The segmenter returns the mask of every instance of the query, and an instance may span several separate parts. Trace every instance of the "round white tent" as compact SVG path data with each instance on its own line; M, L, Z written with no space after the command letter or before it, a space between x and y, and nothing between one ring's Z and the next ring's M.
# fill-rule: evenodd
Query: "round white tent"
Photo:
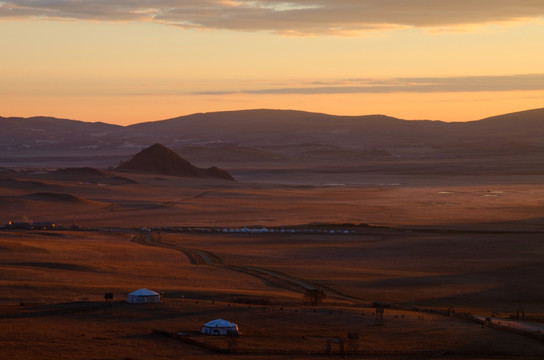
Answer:
M238 326L235 324L225 320L221 319L218 319L210 321L202 326L201 333L209 335L221 335L234 334L238 334Z
M151 290L144 288L137 290L129 294L126 301L129 303L159 303L160 301L160 295L157 293Z

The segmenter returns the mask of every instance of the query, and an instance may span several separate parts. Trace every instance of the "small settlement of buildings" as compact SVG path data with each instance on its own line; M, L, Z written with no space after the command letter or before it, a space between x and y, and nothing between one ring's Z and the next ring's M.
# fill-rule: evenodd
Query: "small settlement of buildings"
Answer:
M218 233L247 233L256 234L279 233L312 233L335 234L354 234L357 232L353 229L337 228L333 229L321 228L303 228L299 227L293 228L286 228L282 227L274 228L268 228L260 226L246 226L241 228L237 227L213 228L193 228L189 227L185 228L153 228L150 230L158 230L186 232L195 232ZM144 229L140 229L141 232L147 231Z
M0 226L0 229L15 230L67 230L68 228L60 224L56 224L51 222L26 222L10 221L5 225ZM73 230L79 230L81 229L80 225L74 222L72 226L68 229Z
M159 293L153 291L145 288L143 288L130 293L127 297L126 302L136 304L157 303L161 302L160 301L160 297Z
M221 319L217 319L206 323L202 326L201 333L208 335L238 335L239 333L237 324L235 324L226 320Z
M270 231L265 227L251 228L253 227L245 227L241 229L240 232L249 233L266 233Z

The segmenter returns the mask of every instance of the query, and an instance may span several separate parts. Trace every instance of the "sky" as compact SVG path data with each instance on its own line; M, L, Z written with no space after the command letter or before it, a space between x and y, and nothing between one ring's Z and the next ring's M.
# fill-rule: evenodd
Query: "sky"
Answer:
M164 119L200 112L264 108L291 109L342 115L384 114L404 119L426 119L450 121L468 121L505 113L544 107L544 0L299 0L287 1L265 0L244 1L226 0L32 0L0 1L0 116L51 116L87 121L99 121L123 125Z

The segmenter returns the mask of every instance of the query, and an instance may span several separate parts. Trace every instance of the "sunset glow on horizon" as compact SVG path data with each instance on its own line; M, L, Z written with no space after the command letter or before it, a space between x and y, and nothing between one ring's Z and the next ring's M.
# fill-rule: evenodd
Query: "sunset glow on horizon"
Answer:
M264 108L301 110L339 115L385 114L405 119L426 119L450 121L468 121L504 113L544 107L544 5L531 1L480 1L476 4L426 0L381 2L377 0L352 1L298 0L222 1L218 0L190 1L71 1L46 0L38 2L0 0L0 44L2 51L0 73L0 116L51 116L87 121L99 121L123 125L164 119L199 112Z

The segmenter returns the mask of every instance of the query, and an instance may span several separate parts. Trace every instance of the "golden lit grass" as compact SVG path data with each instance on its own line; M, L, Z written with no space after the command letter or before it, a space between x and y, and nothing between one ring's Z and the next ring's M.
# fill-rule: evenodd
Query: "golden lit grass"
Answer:
M290 175L293 183L297 179L311 185L289 186L266 184L250 184L130 174L137 183L120 185L100 185L70 180L47 180L56 192L73 195L87 200L68 204L62 201L35 199L28 195L44 190L39 186L32 188L31 184L39 182L38 175L26 175L29 179L5 183L2 192L11 196L0 198L0 222L31 220L71 224L75 219L84 226L119 226L123 227L192 225L197 226L242 226L250 224L272 226L318 222L339 223L348 222L395 226L459 226L491 229L542 230L544 187L540 179L534 176L497 179L491 175L471 178L451 176L433 177L401 175L388 182L388 175L382 175L367 184L362 174L361 185L334 187L316 184L312 174L298 173L295 169ZM339 179L346 175L340 171L337 175Z
M131 223L151 222L158 225L171 226L182 224L197 226L243 226L249 224L273 226L317 222L342 223L366 223L391 226L404 225L442 225L494 223L500 223L530 220L542 229L542 224L537 219L542 217L542 206L538 199L544 198L544 186L505 185L500 187L501 194L488 193L488 186L404 188L393 188L377 189L359 188L259 189L216 189L200 197L178 200L172 197L168 202L157 203L163 207L134 209L130 211L119 208L118 213L96 214L107 222L119 223L115 216L123 215ZM501 228L514 225L500 224ZM89 221L97 222L94 215ZM518 224L518 228L530 228Z
M188 257L183 252L154 247L144 246L130 241L130 235L107 234L90 232L71 232L45 233L53 236L40 235L32 232L0 232L0 250L4 250L2 254L0 280L0 286L7 290L2 297L2 301L10 303L27 302L47 302L85 298L95 300L102 299L105 291L114 291L117 296L124 297L129 292L145 286L158 291L185 293L232 293L234 297L238 293L268 290L262 281L251 276L209 266L197 266L190 264Z
M522 306L528 315L542 315L544 256L541 233L481 233L474 229L542 231L544 185L538 181L521 185L514 181L495 181L491 178L451 179L442 187L424 177L400 186L384 180L362 187L289 186L233 184L137 175L135 184L99 186L80 182L47 179L49 185L85 200L66 204L59 200L27 197L37 191L32 184L7 184L0 200L0 224L12 220L48 221L70 225L75 220L84 226L135 228L142 226L224 226L305 224L315 222L408 225L425 229L439 227L462 229L466 232L411 232L372 228L358 235L290 234L150 234L157 243L147 246L131 241L133 233L0 231L0 338L3 356L13 359L40 358L214 358L214 354L172 340L150 336L153 327L172 331L197 331L202 323L220 316L239 323L244 334L239 340L240 349L248 351L265 348L312 352L321 350L327 337L344 336L354 328L361 332L360 348L374 352L387 351L413 352L426 349L471 354L541 354L541 342L438 316L420 322L414 313L406 313L402 320L387 312L385 328L375 328L369 310L335 308L338 299L327 299L317 314L305 307L293 307L302 301L302 290L222 266L192 265L183 249L200 249L217 255L228 265L261 267L313 282L369 302L376 300L399 304L442 309L449 307L485 315L492 313L507 315ZM164 292L165 304L140 307L117 304L111 312L100 305L105 291L113 291L117 301L141 286ZM236 298L271 299L274 304L290 304L282 311L277 309L224 304ZM298 181L305 183L304 175L294 174ZM15 202L26 206L2 206ZM220 344L224 339L205 340Z
M359 334L358 351L370 353L415 353L425 350L461 352L466 351L478 353L478 347L484 354L487 345L498 346L496 334L490 334L489 329L482 330L480 326L459 320L432 315L390 310L386 310L383 327L375 326L375 320L372 309L367 308L319 307L315 309L308 307L249 307L235 306L227 309L223 308L215 309L210 305L200 307L199 311L209 314L210 318L225 317L238 324L242 335L237 339L238 351L243 352L282 352L292 352L301 351L309 353L324 351L327 339L341 338L345 340L346 351L348 346L347 332L355 332ZM508 346L503 346L500 351L504 353L512 352L513 347L520 349L521 343L528 344L529 351L537 351L538 345L522 339L517 339ZM188 332L200 328L199 316L187 318L187 325L182 330ZM220 346L225 347L225 339L196 336L193 338ZM338 352L339 346L333 343L331 351ZM179 327L171 327L169 331L178 331ZM216 308L223 305L216 303Z
M493 234L472 232L446 233L404 232L385 230L368 230L366 234L333 235L325 234L270 234L260 235L238 234L177 234L163 235L163 242L207 250L221 257L226 264L254 266L281 272L317 283L370 302L377 300L400 304L445 308L452 306L461 309L486 313L493 312L514 312L521 305L528 313L544 313L540 300L544 295L544 288L538 285L542 282L544 247L540 234Z
M527 313L543 313L540 301L544 293L541 288L544 250L540 234L410 233L386 230L369 230L367 234L334 235L322 234L170 234L164 231L160 236L160 243L178 250L130 242L132 234L88 232L0 232L1 271L0 285L7 290L2 298L4 302L49 302L64 299L101 299L105 291L113 291L120 296L141 287L190 297L194 292L218 298L243 296L282 298L297 302L302 299L301 289L290 287L283 289L281 284L271 284L266 280L221 266L193 265L181 250L188 248L208 251L218 256L228 265L259 267L314 282L368 302L377 300L399 304L446 308L450 306L485 314L492 312L512 313L521 305Z
M472 358L483 356L543 355L542 346L535 340L488 328L482 329L479 325L457 319L417 313L386 310L383 327L374 326L372 309L329 307L319 307L315 310L307 307L260 307L205 301L167 299L162 304L148 305L135 305L116 303L110 308L99 303L85 302L44 306L32 306L0 310L0 338L2 342L2 355L14 359L37 358L41 359L138 358L166 359L171 358L205 359L230 358L270 358L269 353L301 359L324 351L327 341L338 337L346 339L348 331L359 333L358 352L365 354L413 354L432 353L468 356ZM172 333L187 332L192 339L222 348L227 348L226 337L208 337L197 334L203 323L216 318L224 318L237 323L242 334L236 340L239 354L222 355L182 343L174 339L151 335L154 328ZM339 346L333 342L331 351L338 354Z
M2 343L2 355L12 359L175 358L214 359L218 355L167 338L151 336L153 328L174 332L197 332L203 323L216 318L223 318L238 323L243 335L237 339L239 352L257 353L249 358L270 358L266 351L299 354L288 356L302 358L323 350L328 338L345 337L348 331L360 332L359 350L379 354L419 354L423 351L442 353L480 355L543 355L541 342L520 336L482 327L476 324L442 316L387 309L383 328L374 326L373 309L335 306L336 300L328 298L324 305L316 308L301 306L302 293L277 287L255 277L220 266L194 265L180 249L190 248L210 251L229 264L263 267L313 281L365 299L407 303L420 301L425 305L442 308L451 303L433 300L442 284L440 276L458 276L458 282L452 289L447 283L445 293L459 292L465 296L479 280L484 285L492 280L465 273L471 267L502 276L497 265L511 266L534 263L542 250L536 236L509 237L492 235L451 234L440 240L435 239L435 234L405 234L381 230L367 235L301 235L185 234L151 233L151 239L174 249L131 242L132 234L96 232L54 232L8 231L0 232L1 269L0 284L3 295L0 307L0 339ZM165 292L164 302L156 305L130 305L122 302L127 293L142 286ZM465 263L462 259L473 250L467 244L480 241L482 247L488 247L493 237L504 248L504 252L488 250L479 263L477 253ZM273 306L233 304L233 298L273 299ZM192 338L222 347L226 346L225 338L208 338L193 334ZM103 293L113 290L116 302L112 309L103 305ZM482 301L461 296L459 302L486 309ZM457 246L462 248L447 265L440 259ZM438 276L437 282L423 286L413 279ZM526 280L517 272L516 279L526 285L532 275L526 274ZM512 298L496 298L501 306L508 305ZM247 358L244 354L228 358ZM424 246L437 243L433 249ZM525 258L534 251L534 258Z

